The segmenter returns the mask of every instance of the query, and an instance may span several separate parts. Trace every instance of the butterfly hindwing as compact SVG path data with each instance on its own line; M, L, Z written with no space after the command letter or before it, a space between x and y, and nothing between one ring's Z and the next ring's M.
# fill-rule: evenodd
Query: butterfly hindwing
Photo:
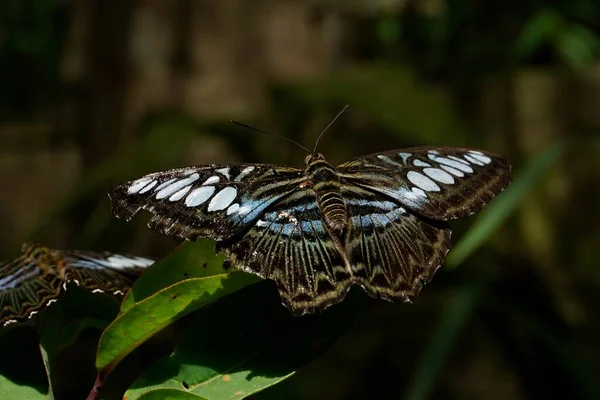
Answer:
M478 211L510 183L510 166L501 158L490 153L472 149L421 147L384 152L362 157L338 166L341 175L350 185L356 185L395 200L409 209L425 217L437 220L464 218Z
M228 254L233 265L262 277L275 280L284 303L293 314L300 315L324 308L343 299L353 282L350 266L339 238L330 235L317 205L315 193L311 188L295 192L276 203L257 220L251 228L240 237L235 237L217 244L217 248Z
M0 327L13 322L18 322L26 320L31 316L57 299L62 293L63 289L62 282L59 276L55 274L49 274L39 267L36 260L23 255L13 260L0 263Z
M114 215L129 220L142 208L155 214L148 225L161 233L171 235L190 240L203 236L208 236L218 239L228 238L248 227L268 206L295 189L303 179L303 170L279 166L259 164L231 164L181 168L150 174L118 186L108 193L112 201Z
M345 191L344 196L350 212L353 227L348 246L348 256L351 260L354 279L361 286L373 297L391 300L399 298L405 301L414 301L423 285L429 281L443 262L450 247L450 239L451 231L445 222L426 220L408 211L394 202L368 192L364 189L354 187Z

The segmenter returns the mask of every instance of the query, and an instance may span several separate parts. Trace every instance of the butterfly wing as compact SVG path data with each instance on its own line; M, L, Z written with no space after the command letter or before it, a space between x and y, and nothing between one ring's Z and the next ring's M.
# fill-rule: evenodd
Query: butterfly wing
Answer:
M106 252L61 251L59 260L60 266L57 268L64 268L64 278L66 282L75 282L80 286L94 293L101 292L106 292L116 294L124 294L145 268L153 264L154 260L141 257L123 255Z
M13 260L0 263L0 326L27 320L36 313L61 297L64 292L67 283L72 281L93 292L124 293L141 272L155 261L146 258L125 256L107 252L62 251L48 248L32 243L27 243L22 246L24 254Z
M62 293L62 281L58 275L49 273L40 268L37 259L23 255L13 260L0 263L0 326L4 326L10 323L25 321L38 311L57 299Z
M296 315L310 313L341 301L354 281L349 262L344 250L344 243L338 238L329 234L318 207L315 192L308 187L291 194L274 204L254 222L253 226L240 236L217 243L218 249L225 252L234 266L263 277L275 280L284 304Z
M422 147L391 151L362 157L338 166L338 170L345 181L350 185L354 185L396 201L408 209L424 217L436 220L446 220L464 218L478 211L510 183L510 167L504 159L491 153L471 149Z
M114 214L129 221L141 208L147 210L154 214L149 223L151 228L161 233L191 240L201 237L210 237L219 240L233 236L250 226L267 207L296 189L304 180L303 170L279 166L260 164L237 164L233 165L217 165L181 168L150 174L118 186L109 192Z
M352 263L352 271L354 279L371 296L388 300L399 298L405 301L414 301L424 284L430 281L434 274L443 262L450 247L450 229L446 222L427 219L409 212L395 202L362 188L347 186L342 192L350 213L353 228L348 241L348 256Z

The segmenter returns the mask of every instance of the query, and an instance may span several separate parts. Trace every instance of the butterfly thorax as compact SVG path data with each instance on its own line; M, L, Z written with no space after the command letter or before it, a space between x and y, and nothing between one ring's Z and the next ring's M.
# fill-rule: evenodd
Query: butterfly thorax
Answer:
M307 175L316 194L317 199L317 203L328 226L333 230L342 233L347 226L348 216L346 205L341 194L341 185L339 176L335 168L328 163L324 158L322 154L308 155L306 159L307 167Z

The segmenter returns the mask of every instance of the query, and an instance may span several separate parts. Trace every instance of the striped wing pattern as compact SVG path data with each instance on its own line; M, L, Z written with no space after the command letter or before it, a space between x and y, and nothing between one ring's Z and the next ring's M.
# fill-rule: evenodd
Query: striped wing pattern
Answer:
M392 151L362 157L334 168L320 154L308 155L306 170L263 164L217 165L182 168L147 175L118 186L109 193L115 216L129 220L142 208L154 213L149 225L159 232L190 240L200 237L211 237L217 240L217 249L227 254L229 260L235 267L275 281L284 303L295 316L310 313L341 301L353 284L357 284L373 297L414 301L423 285L430 280L443 261L450 247L450 231L447 220L465 217L479 210L510 183L510 166L501 158L489 153L471 149L424 147Z
M0 326L27 320L44 308L60 298L64 292L68 282L74 282L92 292L107 292L115 294L123 294L146 267L152 264L153 260L140 257L132 257L106 252L64 251L51 249L32 243L26 243L23 247L23 254L15 259L0 263Z

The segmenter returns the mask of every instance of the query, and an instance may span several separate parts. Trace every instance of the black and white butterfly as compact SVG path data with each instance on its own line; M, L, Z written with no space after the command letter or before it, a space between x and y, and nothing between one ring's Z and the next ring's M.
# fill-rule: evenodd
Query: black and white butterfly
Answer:
M450 247L450 229L445 221L466 217L478 211L510 183L510 166L501 157L482 151L463 148L420 147L391 151L365 156L335 167L326 162L323 156L315 152L307 156L305 169L263 164L237 164L194 166L153 173L117 186L109 194L115 216L129 220L142 208L154 214L148 225L158 232L189 240L207 236L217 240L217 249L223 251L234 266L246 271L275 281L285 305L296 315L310 313L341 301L353 284L359 284L371 297L413 301L443 262Z
M22 255L10 261L0 262L0 327L11 323L25 321L61 297L65 290L68 282L73 282L94 293L105 292L116 294L124 294L139 275L145 268L154 263L151 259L121 255L108 252L68 251L52 249L32 243L25 243L22 247Z

